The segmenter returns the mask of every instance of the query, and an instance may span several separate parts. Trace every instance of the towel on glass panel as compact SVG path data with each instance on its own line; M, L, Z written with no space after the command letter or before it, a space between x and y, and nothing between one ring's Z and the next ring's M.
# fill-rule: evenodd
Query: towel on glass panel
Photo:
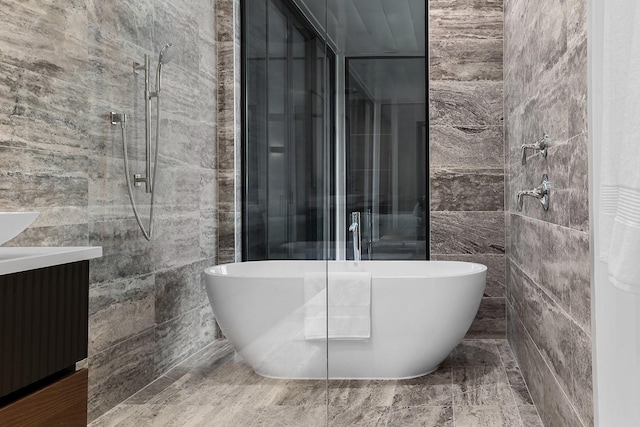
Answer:
M600 236L601 246L600 259L608 263L609 277L614 285L629 292L640 293L640 6L627 1L612 0L605 3L605 28L603 72L603 130L602 141L596 141L596 146L600 146L602 163L600 192L601 196L600 213L601 223Z

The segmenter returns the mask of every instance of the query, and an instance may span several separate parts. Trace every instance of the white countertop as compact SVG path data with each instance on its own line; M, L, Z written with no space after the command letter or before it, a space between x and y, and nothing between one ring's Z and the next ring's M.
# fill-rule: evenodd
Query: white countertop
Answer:
M102 257L102 247L0 247L0 275L20 272L69 263Z

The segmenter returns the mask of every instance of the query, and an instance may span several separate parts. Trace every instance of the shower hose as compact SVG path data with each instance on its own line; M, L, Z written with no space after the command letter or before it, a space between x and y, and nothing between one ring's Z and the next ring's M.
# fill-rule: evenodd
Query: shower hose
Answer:
M124 166L128 193L135 218L146 240L150 241L153 235L154 217L155 187L157 172L159 145L160 102L160 97L158 93L156 107L156 121L155 144L153 170L150 187L151 193L148 231L146 228L140 216L133 194L133 189L129 167L129 163L127 146L126 125L126 119L121 120L121 126L123 146Z

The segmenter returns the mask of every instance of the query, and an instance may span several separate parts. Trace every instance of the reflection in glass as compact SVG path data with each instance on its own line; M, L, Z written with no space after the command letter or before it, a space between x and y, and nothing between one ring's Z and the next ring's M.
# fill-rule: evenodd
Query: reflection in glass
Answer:
M364 216L363 237L364 259L426 259L427 212L426 199L426 145L425 62L424 57L373 57L348 59L347 64L347 107L346 191L347 195L345 216L352 212L362 212ZM349 247L346 253L348 259L353 259L353 252Z
M288 2L280 0L247 0L245 6L245 64L246 68L245 117L245 182L243 246L245 260L285 259L324 259L323 244L326 224L331 224L324 209L326 183L332 181L331 170L325 171L325 111L330 93L326 91L326 70L333 70L333 55L310 25Z
M426 68L424 26L424 1L412 0L393 2L393 9L382 7L380 2L330 1L325 20L325 3L313 0L245 0L245 86L243 260L296 259L353 259L353 241L348 230L352 211L361 213L362 259L427 259L428 210L427 201L427 183Z

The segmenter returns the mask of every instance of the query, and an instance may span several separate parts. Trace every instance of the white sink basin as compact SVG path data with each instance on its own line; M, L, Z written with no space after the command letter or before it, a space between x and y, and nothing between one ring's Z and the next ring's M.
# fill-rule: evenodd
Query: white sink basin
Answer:
M39 214L38 212L0 212L0 245L12 239L23 231L36 219Z
M41 268L97 258L102 256L102 247L0 247L0 275L13 273Z

